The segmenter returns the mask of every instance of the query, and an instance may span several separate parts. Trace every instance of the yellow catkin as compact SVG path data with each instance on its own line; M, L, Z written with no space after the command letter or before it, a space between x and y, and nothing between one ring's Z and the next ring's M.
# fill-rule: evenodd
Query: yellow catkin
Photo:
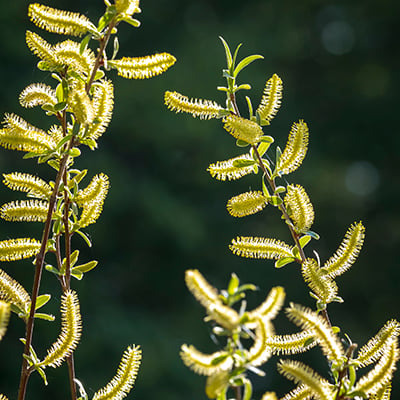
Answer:
M119 60L113 60L109 62L109 65L117 69L119 75L125 78L132 79L147 79L161 74L171 67L176 62L176 58L170 54L166 52L142 57L124 57Z
M32 222L42 222L46 221L47 216L48 212L48 201L32 200L22 200L4 204L0 209L0 217L8 221L16 221L23 222L21 221Z
M253 173L257 173L258 169L257 165L255 164L247 166L237 167L233 163L243 161L251 161L252 157L248 154L244 154L225 161L219 161L215 163L209 165L207 170L213 178L223 181L228 180L235 180L239 179L244 176Z
M85 89L84 83L79 81L79 84L76 84L69 96L68 100L68 104L76 119L76 121L83 125L87 125L91 124L94 118L94 112L92 103Z
M294 334L282 335L276 335L266 338L266 345L270 347L273 354L295 354L302 353L307 351L311 348L317 346L317 341L313 340L315 335L313 331L309 330L305 330Z
M255 122L232 114L224 118L224 129L237 139L241 140L250 144L254 144L258 143L263 135L263 132L260 126Z
M56 144L52 138L44 131L33 126L17 115L10 113L12 114L5 114L4 123L4 129L0 130L0 145L6 148L21 151L40 153L50 150L56 147Z
M50 64L57 65L58 63L52 45L50 44L39 35L30 31L26 31L26 42L29 49L37 56L42 60Z
M274 239L255 237L244 237L242 236L232 240L231 244L229 247L233 253L239 256L250 258L255 258L278 259L284 257L293 257L292 248L284 242Z
M61 332L56 342L51 346L45 359L39 365L50 366L55 368L62 364L65 359L71 355L77 346L80 340L82 327L80 309L78 298L76 292L72 291L66 291L61 298L61 311L62 317Z
M279 286L272 288L268 294L265 300L256 308L248 312L249 318L251 322L254 318L262 317L270 320L274 319L279 312L282 307L284 303L285 297L285 291L283 287Z
M185 365L196 373L200 375L208 376L213 375L222 371L226 371L230 370L233 365L233 360L231 356L229 356L227 352L222 351L216 352L212 354L205 354L199 351L193 346L184 344L181 348L180 356ZM219 359L219 362L214 361Z
M309 198L304 188L300 185L287 185L287 192L284 198L284 200L286 207L289 211L290 216L294 224L297 233L303 233L309 231L314 221L314 212L313 207Z
M28 193L31 196L44 199L48 199L51 194L52 190L50 186L42 179L30 174L14 172L9 174L3 174L4 179L3 182L6 186L13 190L16 190Z
M396 369L396 364L399 359L399 350L397 345L397 341L392 341L391 345L390 345L382 355L377 364L365 375L360 378L356 385L355 390L362 391L371 396L376 394L379 391L386 387L390 382L392 378L393 374Z
M261 400L278 400L278 399L275 393L273 392L265 392L262 397Z
M280 158L279 163L279 170L281 174L287 174L296 170L301 164L306 154L308 146L309 131L306 123L302 119L298 123L294 123L289 134L288 140L284 150Z
M6 302L0 300L0 339L1 341L6 332L10 316L10 303Z
M94 119L92 124L88 127L87 136L89 138L96 140L104 133L111 119L112 115L114 99L114 93L112 81L105 80L95 84L94 91L92 102L94 114Z
M302 273L304 280L317 297L324 303L327 304L333 301L334 297L338 295L337 294L338 289L336 284L327 274L323 274L322 270L314 259L308 259L302 263Z
M344 355L344 350L339 338L334 334L331 328L323 317L310 309L302 306L297 305L292 303L286 311L290 320L303 329L314 331L315 339L319 344L325 356L331 361L340 361Z
M18 239L12 239L0 241L0 261L11 261L29 258L38 254L42 243L34 239L26 238L20 238Z
M269 123L274 117L280 108L281 102L283 85L281 80L278 75L274 74L267 82L263 92L263 95L259 107L256 109L262 119L267 121Z
M278 371L289 379L299 384L303 384L311 390L316 395L319 400L332 400L332 389L331 385L323 378L309 367L301 362L290 360L280 360L278 367Z
M347 231L343 240L334 255L324 264L323 269L324 273L328 274L332 278L333 278L342 274L350 268L356 260L363 245L365 234L365 229L362 222L352 224Z
M247 352L247 357L248 361L251 365L255 367L260 366L266 362L272 355L271 349L266 345L266 341L268 337L272 336L272 325L267 318L258 318L254 334L255 336L254 342Z
M139 347L134 345L128 348L124 353L115 376L106 386L95 393L92 400L119 400L125 397L133 387L139 369L141 358L141 351Z
M79 13L60 10L56 9L36 3L29 5L28 14L33 23L42 29L55 33L76 36L80 36L90 31L95 31L96 28L87 17Z
M227 204L227 209L230 214L235 217L242 217L254 214L262 210L267 204L267 199L261 191L249 191L241 194L230 199Z
M7 302L12 304L19 308L22 312L27 313L31 302L30 296L22 286L12 278L4 271L0 269L0 299Z
M187 270L185 273L185 281L188 288L193 295L203 306L207 308L210 304L221 301L219 297L217 289L212 286L208 282L201 273L197 270Z
M386 350L392 341L396 340L400 333L400 323L395 320L389 320L380 330L380 331L363 346L359 349L356 361L363 367L369 365L379 359Z
M93 69L95 62L95 56L91 49L87 48L81 54L80 49L80 43L71 40L67 40L56 44L53 49L56 58L59 63L79 73L81 73L87 76L90 74Z
M140 13L139 2L139 0L115 0L115 4L116 10L119 14L122 14L126 16L130 16L134 14L135 13Z
M103 201L100 199L104 199L108 191L110 185L108 176L102 173L101 174L95 175L92 179L88 186L84 189L78 192L78 194L75 199L76 203L80 206L84 206L85 204L94 202L99 201Z
M164 97L165 103L169 109L178 113L181 112L189 113L194 117L198 117L201 119L209 119L218 117L220 112L223 108L215 102L210 100L194 99L190 99L186 96L174 91L174 92L166 91Z
M297 387L288 393L282 398L279 400L308 400L313 398L313 394L309 388L307 386L303 385L298 385Z
M40 106L44 104L56 105L57 101L55 90L49 86L42 83L36 83L28 86L22 91L19 97L20 104L24 107L29 108L36 106Z

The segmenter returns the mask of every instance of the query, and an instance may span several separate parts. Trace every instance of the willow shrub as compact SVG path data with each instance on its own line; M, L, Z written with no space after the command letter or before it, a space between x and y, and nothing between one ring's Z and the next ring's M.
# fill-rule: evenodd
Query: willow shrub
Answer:
M26 108L38 107L54 123L47 131L33 125L15 113L5 114L0 135L0 144L7 149L24 152L24 159L48 165L53 170L54 180L48 182L35 175L19 172L5 173L3 182L8 188L25 194L27 199L13 201L0 206L0 217L8 221L41 223L43 227L41 238L19 238L0 241L0 261L5 262L34 258L35 269L32 289L30 293L5 271L0 269L0 339L5 335L11 312L22 319L26 327L25 337L21 339L24 344L18 399L25 399L29 379L32 373L39 373L46 385L48 368L57 368L65 362L68 366L68 377L72 400L88 398L84 387L76 377L73 354L80 341L82 328L78 289L72 279L80 280L98 264L96 260L81 260L75 244L93 246L85 231L87 227L94 224L100 216L109 187L109 178L103 173L87 178L88 170L75 168L74 162L80 155L82 145L95 150L112 117L114 102L113 82L106 76L114 68L123 78L136 79L150 78L164 72L177 61L171 54L163 53L142 57L118 57L118 24L126 23L139 28L140 22L134 17L141 12L138 0L117 0L113 3L105 0L106 10L96 24L80 13L60 10L36 3L29 5L28 12L30 19L37 27L59 35L75 37L50 44L36 32L26 31L26 45L39 59L37 67L53 80L53 85L32 83L22 91L19 97L20 104ZM41 294L42 276L59 282L60 286L61 320L60 334L45 354L36 353L34 346L34 325L36 318L52 322L55 318L44 311L51 295ZM141 358L140 346L130 344L124 352L115 376L105 386L94 393L93 399L122 399L129 393L135 381ZM82 239L72 241L73 236Z
M269 126L281 106L283 83L277 74L273 74L267 81L261 95L261 100L256 104L246 95L247 110L239 110L236 98L238 92L252 88L248 83L237 83L239 73L262 55L251 55L238 61L239 44L233 54L225 40L221 38L225 50L227 65L223 72L227 84L217 88L226 94L225 106L213 100L192 99L175 91L165 92L165 103L170 110L190 114L194 117L207 120L214 118L220 119L225 130L236 139L236 145L243 149L243 154L209 165L208 170L212 178L222 181L231 181L258 174L259 189L238 194L227 201L226 210L236 219L263 212L278 212L290 233L292 241L288 244L278 238L243 236L232 239L229 249L239 257L273 260L275 268L281 268L289 264L296 264L315 304L313 308L291 303L285 310L287 316L298 328L291 334L281 335L272 322L283 306L285 299L285 289L279 286L273 287L259 306L254 309L247 309L246 292L257 288L251 284L241 285L238 277L233 273L227 288L219 291L208 282L198 270L187 270L185 278L187 287L206 311L206 321L212 323L212 332L224 345L211 354L205 354L191 345L184 344L181 348L181 357L184 363L196 373L207 377L205 391L208 398L222 400L233 398L240 400L252 400L252 376L265 374L260 367L268 361L274 362L274 355L287 356L305 352L314 347L319 347L326 360L326 369L319 372L294 358L278 360L277 370L295 384L280 400L340 400L355 399L390 400L391 384L399 355L398 340L400 325L397 320L390 320L366 343L360 347L353 343L349 334L343 333L337 323L332 324L328 311L331 302L345 302L339 294L336 278L346 272L355 262L363 245L365 229L361 221L351 224L337 250L328 260L321 260L316 251L309 251L312 241L320 238L313 230L314 209L306 190L299 184L289 183L287 176L300 167L307 153L309 138L308 124L302 120L292 123L284 150L277 147L272 151L274 140ZM277 396L270 387L261 400L277 400Z

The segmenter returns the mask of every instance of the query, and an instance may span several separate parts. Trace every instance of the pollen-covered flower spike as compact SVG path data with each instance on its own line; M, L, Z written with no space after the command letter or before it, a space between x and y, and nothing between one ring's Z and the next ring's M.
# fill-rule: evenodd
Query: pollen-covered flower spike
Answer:
M269 124L279 110L281 104L282 92L283 87L282 82L278 75L275 74L267 81L260 104L257 111L261 119L265 121L265 124Z
M104 387L96 392L91 400L120 400L127 396L134 384L139 369L141 358L141 351L139 346L132 345L126 349L123 355L116 374L112 380Z
M108 63L110 67L117 69L119 75L125 78L132 79L144 79L153 77L161 74L171 67L176 62L176 58L170 54L166 52L142 57L123 57L122 59L114 60L110 60Z
M224 109L215 102L210 100L190 99L186 96L174 91L175 92L166 91L164 97L165 103L169 109L178 113L181 112L192 114L193 117L198 117L201 119L208 119L215 118L219 117L220 112Z
M28 14L33 23L37 25L40 28L55 33L76 36L81 36L89 31L96 31L96 27L92 24L88 18L79 13L60 10L36 3L29 5Z
M260 126L255 122L232 114L224 118L224 129L231 134L235 138L250 144L257 144L261 139L263 132Z

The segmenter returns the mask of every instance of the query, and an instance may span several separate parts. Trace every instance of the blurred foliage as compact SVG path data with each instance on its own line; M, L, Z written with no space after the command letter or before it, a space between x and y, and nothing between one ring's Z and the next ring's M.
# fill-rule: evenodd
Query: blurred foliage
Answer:
M281 110L267 131L283 147L292 121L303 118L310 127L310 148L300 175L292 178L305 187L315 206L316 218L314 228L322 237L314 246L323 261L336 249L349 224L361 219L366 227L366 242L357 263L340 283L345 305L332 305L330 316L361 345L389 318L399 318L399 261L396 254L400 241L398 202L400 198L398 117L399 57L397 38L400 4L392 0L375 1L261 0L142 0L141 29L135 30L121 26L121 50L129 56L138 56L164 50L176 55L178 62L168 73L146 82L115 79L116 107L110 127L99 143L99 151L87 154L85 163L93 174L103 171L110 176L111 187L102 216L91 233L94 244L87 255L100 261L99 266L83 281L74 283L80 292L83 321L83 338L76 352L77 375L91 394L112 377L125 343L137 343L143 347L143 362L132 397L170 400L203 397L203 381L184 367L179 357L179 347L184 342L194 343L202 351L214 351L215 346L203 330L199 317L203 312L187 291L183 281L185 268L196 268L222 288L233 270L245 282L255 282L261 290L248 298L258 304L273 285L285 285L288 300L310 305L308 294L295 267L275 271L272 262L245 260L232 255L227 246L233 236L250 233L286 239L288 235L278 216L249 217L244 221L231 218L224 207L231 196L248 189L250 180L227 185L212 180L205 170L209 163L235 156L233 140L221 127L219 121L198 121L189 116L178 117L163 105L163 91L174 90L196 97L224 101L224 94L216 91L216 86L224 83L221 73L225 56L218 36L222 35L231 45L244 42L240 55L261 54L266 58L255 63L244 72L242 80L252 82L252 97L260 96L266 79L276 71L284 82L284 96ZM35 68L36 59L24 45L26 28L34 30L26 15L28 0L4 2L0 16L1 82L0 113L13 111L39 124L49 124L37 111L23 111L18 104L18 94L27 84L34 81L52 81ZM14 339L22 336L23 322L13 318L0 348L1 358L8 361L0 366L0 387L11 399L16 396L20 364L21 344ZM47 5L84 13L94 20L103 9L98 0L56 0ZM65 371L61 368L48 376L51 385L44 389L36 376L30 387L30 399L54 398L58 380L63 385ZM23 228L30 235L40 238L40 227L1 222L0 239L17 237ZM270 362L266 378L257 380L257 390L275 389L282 394L285 380L277 376ZM14 264L9 272L29 289L33 268L25 260ZM0 171L5 174L20 169L21 160L12 152L1 150ZM57 335L58 324L37 322L37 333L49 345ZM42 293L53 292L54 278L45 276ZM13 194L3 186L0 190L2 203L10 200ZM28 172L34 173L46 169L32 161ZM400 389L395 384L393 398L399 397ZM313 363L322 361L317 351ZM283 316L276 324L287 324ZM51 42L52 34L43 36Z

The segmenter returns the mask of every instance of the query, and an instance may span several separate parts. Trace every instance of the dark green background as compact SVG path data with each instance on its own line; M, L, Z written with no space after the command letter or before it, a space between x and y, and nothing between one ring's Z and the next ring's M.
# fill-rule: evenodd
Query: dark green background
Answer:
M251 309L260 303L272 286L285 285L288 301L314 306L296 265L275 271L271 262L242 259L232 255L227 246L235 235L257 235L290 240L287 230L272 207L261 214L237 220L229 216L225 208L226 200L242 191L259 188L259 176L249 176L233 183L213 181L205 170L209 164L241 153L218 120L202 121L169 112L163 104L164 90L176 90L191 97L214 99L223 105L224 97L215 87L224 84L221 72L225 62L219 34L233 46L243 41L241 56L257 53L266 57L250 66L240 77L254 87L249 93L256 107L267 78L277 72L285 83L282 108L267 131L282 148L292 123L303 117L310 127L310 149L301 169L287 177L289 182L303 184L313 201L317 218L313 227L322 237L307 248L317 250L323 262L333 254L351 222L362 220L367 230L365 245L356 265L337 281L345 304L333 304L329 310L332 321L361 345L390 318L399 318L399 175L399 74L398 27L399 3L391 0L374 1L260 0L143 0L140 29L120 25L121 56L139 56L164 51L174 54L179 62L164 75L147 81L128 81L109 73L115 84L115 110L113 119L96 152L84 149L76 167L89 169L89 177L101 171L109 175L112 185L100 220L88 229L95 245L88 251L78 238L73 245L82 249L81 262L97 259L100 265L83 280L72 284L79 293L83 317L83 338L75 354L77 374L90 396L113 377L124 348L133 343L142 345L144 359L135 388L129 398L171 400L204 398L204 380L184 367L178 355L181 343L192 343L205 352L217 350L209 337L210 328L202 322L204 312L184 286L184 270L197 267L217 288L224 288L233 270L243 281L256 283L261 290L248 298ZM43 129L51 125L39 109L25 110L18 105L18 94L31 82L53 83L51 76L36 69L37 58L24 46L25 29L41 32L26 19L27 0L3 1L0 16L0 112L16 112ZM13 316L7 334L0 346L0 392L16 399L22 345L17 340L24 335L24 324ZM48 369L49 386L45 388L35 374L28 387L28 399L69 399L65 365L57 370ZM2 149L0 159L0 172L32 172L52 180L50 169L22 159L22 154ZM256 399L266 390L276 390L281 396L293 386L275 373L275 358L266 365L267 377L255 379ZM46 5L82 12L95 21L103 11L102 1L58 0ZM34 342L36 350L43 355L59 333L59 322L37 322ZM0 239L28 236L40 237L41 225L1 222ZM28 260L1 266L29 289L34 271ZM47 309L58 316L59 286L53 276L45 273L42 293L52 293L55 299ZM317 348L306 360L326 377L327 369ZM367 166L352 180L352 187L372 190L358 195L345 184L346 177L357 166ZM282 315L277 319L278 333L288 333L296 329ZM2 203L19 197L4 187L0 191ZM42 33L51 42L59 40L56 35ZM393 398L399 397L399 385L394 384Z

